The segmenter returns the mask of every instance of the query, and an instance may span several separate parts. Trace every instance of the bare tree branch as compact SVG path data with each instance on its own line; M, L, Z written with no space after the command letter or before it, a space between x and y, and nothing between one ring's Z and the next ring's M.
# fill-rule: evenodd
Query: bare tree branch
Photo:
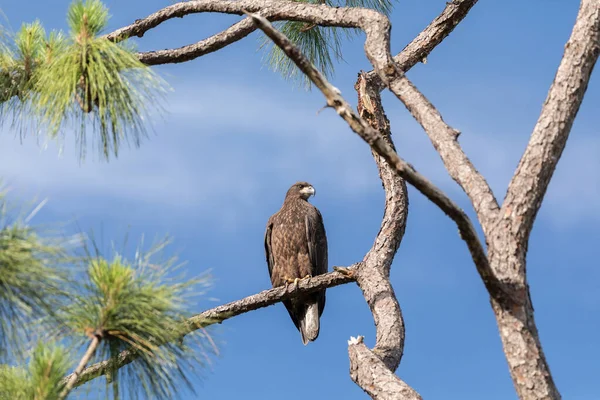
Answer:
M187 15L198 13L213 12L242 15L244 10L251 12L257 12L271 20L279 20L286 19L310 22L316 17L315 23L322 25L350 27L361 27L360 15L372 20L383 15L373 10L354 8L337 8L324 5L304 4L289 2L278 2L274 0L248 0L236 1L226 0L222 1L206 0L193 0L173 4L154 13L145 18L136 20L133 24L126 26L106 35L107 39L113 41L121 41L134 36L141 37L148 31L173 18L182 18ZM322 16L318 16L318 10L326 13Z
M439 45L467 15L470 10L477 2L477 0L451 0L446 2L444 10L397 55L393 58L401 72L406 72L419 62L423 62L433 49ZM384 89L385 85L375 71L371 71L366 74L366 80L375 88L380 91Z
M195 13L214 12L241 15L246 10L253 13L257 13L270 20L292 20L317 24L323 26L333 26L353 28L359 28L366 33L365 52L378 73L382 74L382 79L389 74L396 74L393 60L389 51L389 35L391 27L389 20L382 14L374 10L361 8L338 8L325 5L295 2L283 2L275 0L196 0L177 3L166 7L145 18L136 20L133 24L119 29L105 36L110 40L119 41L132 36L142 36L147 31L156 27L167 20Z
M210 309L189 318L185 323L187 328L185 334L188 334L199 329L224 321L235 316L272 305L295 297L355 281L355 272L360 264L356 264L347 268L340 269L341 273L337 271L314 277L307 281L299 281L297 285L293 284L266 290L254 295ZM74 378L74 373L64 378L65 382L75 379L74 387L79 386L97 377L104 375L112 370L111 360L106 360L95 364L83 370L78 378ZM122 351L117 358L117 364L116 368L120 368L130 363L140 356L134 349Z
M404 76L403 76L390 82L389 88L404 104L428 135L434 147L440 155L448 172L452 177L466 193L471 200L480 222L487 237L499 212L499 206L487 181L477 170L463 151L458 141L459 132L447 125L438 111L416 87Z
M374 318L376 329L376 343L373 351L392 372L396 370L403 354L405 335L404 323L401 310L389 278L391 265L404 234L408 215L408 195L405 182L390 164L380 155L376 151L371 149L372 154L376 162L385 193L385 205L384 214L379 232L372 247L363 259L363 263L357 274L357 282L370 308ZM370 98L372 107L369 111L363 106L366 92L358 90L358 112L371 128L376 130L387 144L395 151L391 135L391 127L382 107L379 92L375 92L375 96ZM367 365L351 367L361 369Z
M257 29L248 17L240 21L223 31L199 42L176 49L171 49L138 53L138 57L140 61L147 65L155 65L171 63L182 63L213 52L217 51L226 46L244 38Z
M502 209L502 215L511 219L513 233L520 239L529 235L549 183L566 143L572 126L581 104L600 51L599 27L600 23L600 3L596 0L583 0L571 35L565 47L564 54L525 152L510 183Z
M420 61L423 61L432 50L445 39L464 18L477 0L453 0L446 3L446 7L440 15L436 18L394 58L400 70L407 71ZM140 60L148 65L184 62L218 50L245 37L256 28L245 19L235 24L228 29L199 42L176 49L171 49L148 52L138 53ZM168 15L160 14L155 21L156 25L148 26L138 30L122 28L105 36L110 40L119 41L131 36L142 36L148 30L164 21L157 22L162 18L168 19ZM385 86L376 73L372 71L367 74L367 80L381 91ZM317 25L312 22L311 26Z
M421 400L422 398L415 390L399 379L387 367L383 362L365 346L362 336L357 338L351 338L348 343L348 347L350 362L350 373L352 380L358 384L372 399L383 400L394 400L398 399L415 400Z

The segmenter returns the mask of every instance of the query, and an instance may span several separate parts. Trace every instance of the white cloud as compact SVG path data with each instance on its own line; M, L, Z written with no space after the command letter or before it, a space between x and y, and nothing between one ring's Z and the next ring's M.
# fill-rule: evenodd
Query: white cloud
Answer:
M67 202L84 198L102 202L112 198L135 203L157 203L171 206L169 211L204 213L206 218L215 218L232 223L245 211L255 206L263 189L272 181L311 180L318 189L325 186L338 195L363 193L373 187L377 188L376 171L366 144L362 143L336 114L327 109L317 116L319 103L298 101L293 97L261 92L258 88L239 86L230 87L204 85L200 96L194 88L177 91L168 105L170 112L156 128L157 135L153 135L138 149L123 149L118 159L106 163L91 153L81 165L72 138L66 137L64 154L59 159L57 146L52 142L45 151L31 138L25 138L23 146L7 131L0 133L0 174L18 193L26 195L38 194ZM85 212L87 205L77 204Z
M140 149L125 149L117 160L106 163L93 156L80 165L76 150L68 137L64 156L59 159L57 147L52 144L44 152L29 138L21 146L7 131L0 134L0 175L19 192L60 198L64 201L77 198L119 199L135 203L154 203L170 205L171 211L204 213L206 218L217 218L234 224L239 216L256 206L262 192L272 181L290 183L296 180L309 180L319 189L325 189L334 196L360 195L381 190L373 160L367 147L330 108L317 113L323 103L319 94L297 91L291 94L279 88L232 84L228 86L211 84L180 87L167 104L169 112L164 121L156 126L157 135L146 140ZM600 139L574 131L547 195L541 215L559 226L585 221L590 218L600 221L600 210L596 205L600 198ZM465 150L488 181L500 202L528 138L491 130L481 132L460 126L463 130L460 140ZM445 190L465 208L471 207L459 187L449 177L427 137L408 114L400 117L387 111L391 118L395 141L401 155L422 173Z

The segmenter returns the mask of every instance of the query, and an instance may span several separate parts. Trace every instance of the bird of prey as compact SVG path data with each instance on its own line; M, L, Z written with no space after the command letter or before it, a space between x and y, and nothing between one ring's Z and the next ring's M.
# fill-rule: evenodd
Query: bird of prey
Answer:
M312 185L306 182L297 182L289 188L282 206L280 210L269 218L266 229L265 238L266 257L270 276L273 287L296 283L301 279L309 279L314 276L326 273L328 268L327 240L322 218L318 209L308 202L309 197L315 194L315 190ZM283 302L292 320L299 331L304 345L318 338L320 327L320 320L325 304L325 289L308 295L295 298Z

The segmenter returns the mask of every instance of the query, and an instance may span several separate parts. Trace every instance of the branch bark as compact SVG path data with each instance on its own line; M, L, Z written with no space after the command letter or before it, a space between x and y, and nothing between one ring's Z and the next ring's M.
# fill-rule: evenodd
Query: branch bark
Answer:
M510 183L502 209L503 217L510 218L514 236L520 239L528 237L552 176L566 144L572 126L581 104L600 51L599 45L600 3L596 0L583 0L571 35L565 47L565 51L537 122L534 128L528 145Z
M186 335L195 331L224 321L235 316L272 305L282 301L290 299L300 295L307 294L355 281L355 272L360 264L356 264L347 268L341 269L342 272L333 272L312 278L308 281L299 281L298 285L293 284L266 290L254 295L210 309L189 318L186 322ZM132 349L121 351L116 360L106 360L95 364L83 370L78 376L74 373L67 376L62 382L74 382L73 387L79 386L93 379L106 374L112 370L112 361L117 363L116 368L120 368L132 362L138 358L138 353Z
M350 375L353 381L359 384L371 398L383 400L395 400L399 399L414 400L422 400L422 397L413 389L405 383L397 378L395 374L377 357L364 345L362 336L357 338L351 338L348 342L348 347L350 363Z
M249 18L246 18L227 29L204 40L176 49L171 49L138 53L138 57L141 62L149 66L170 63L182 63L219 50L235 42L244 38L257 29Z
M71 390L73 389L75 384L81 375L82 372L93 356L101 340L100 336L94 335L84 355L80 361L74 372L65 380L66 382L65 386L59 397L60 400L62 400L66 398Z
M459 131L446 124L439 112L417 88L410 81L405 75L390 82L389 88L406 107L423 128L429 137L434 147L438 151L449 174L454 179L470 198L487 238L499 211L499 206L488 183L473 165L462 149L458 141Z
M397 55L393 58L399 70L406 72L419 62L424 62L433 49L437 47L454 29L468 14L471 9L477 2L477 0L451 0L446 2L444 10ZM381 91L387 86L384 83L374 70L366 73L365 78L374 89Z
M371 249L366 255L358 272L357 281L370 308L374 318L376 329L376 343L373 351L392 372L396 370L403 354L405 331L402 313L389 278L391 265L404 234L408 215L408 195L405 181L388 161L375 150L371 149L385 193L385 208L380 230ZM370 88L358 91L358 111L362 119L374 130L378 133L395 154L395 150L391 135L391 127L382 105L379 93L370 98L371 109L367 110L364 104ZM366 365L351 365L351 369L362 370ZM363 75L359 75L357 86L361 88ZM354 381L364 388L360 381Z

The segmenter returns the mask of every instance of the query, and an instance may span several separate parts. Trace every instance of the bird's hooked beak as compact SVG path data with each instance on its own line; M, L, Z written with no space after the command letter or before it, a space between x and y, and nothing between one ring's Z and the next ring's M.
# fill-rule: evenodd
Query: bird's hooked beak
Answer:
M316 195L316 191L313 186L308 186L301 189L300 193L302 194L305 199L307 199L311 196L315 196Z

